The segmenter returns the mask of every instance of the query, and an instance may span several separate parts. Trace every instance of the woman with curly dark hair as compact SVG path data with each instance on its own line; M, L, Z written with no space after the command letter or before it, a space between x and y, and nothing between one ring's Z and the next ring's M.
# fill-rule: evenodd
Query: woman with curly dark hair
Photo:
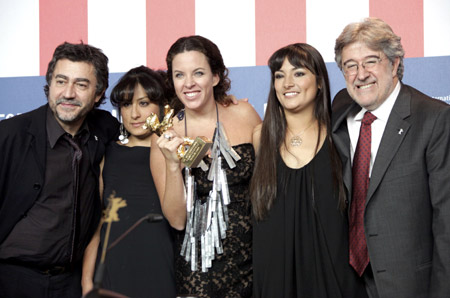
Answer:
M200 36L190 36L178 39L169 50L166 58L169 81L177 96L176 100L183 108L174 119L173 128L167 131L160 137L152 136L151 170L161 202L162 209L171 226L183 232L179 233L176 246L177 250L176 269L177 294L204 297L250 297L252 288L251 263L251 250L252 236L248 187L254 165L254 152L252 134L254 127L262 121L251 105L246 102L232 103L226 93L230 86L230 82L227 76L228 72L218 48L212 41ZM183 166L177 154L177 149L184 141L184 137L194 137L203 136L212 141L212 148L203 156L201 168Z

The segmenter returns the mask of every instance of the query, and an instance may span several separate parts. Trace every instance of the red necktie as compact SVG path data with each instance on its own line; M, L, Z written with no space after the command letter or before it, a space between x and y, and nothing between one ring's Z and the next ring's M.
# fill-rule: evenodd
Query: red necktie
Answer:
M349 245L349 249L350 264L361 277L369 262L369 258L368 253L364 230L364 214L366 198L369 182L369 176L371 149L371 124L376 118L372 113L366 112L362 120L359 138L355 152L352 171L353 183L352 200L350 208Z

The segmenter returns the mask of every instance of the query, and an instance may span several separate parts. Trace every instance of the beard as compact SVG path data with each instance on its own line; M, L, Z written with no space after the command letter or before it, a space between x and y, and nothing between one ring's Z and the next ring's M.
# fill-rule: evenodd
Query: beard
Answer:
M69 100L64 98L60 98L54 104L50 103L51 110L52 110L56 118L62 122L67 124L76 123L80 121L83 121L87 114L89 113L93 106L89 106L83 105L83 103L79 101L75 100ZM60 105L66 103L72 105L72 107L65 107Z

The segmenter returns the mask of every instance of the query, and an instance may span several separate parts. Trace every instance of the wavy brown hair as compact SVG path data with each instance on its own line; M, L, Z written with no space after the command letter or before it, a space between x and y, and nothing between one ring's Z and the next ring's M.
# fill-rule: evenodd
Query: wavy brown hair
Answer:
M190 51L196 51L204 54L207 60L213 74L219 76L219 82L213 89L215 102L227 105L231 103L231 100L227 96L227 92L231 86L231 82L228 76L229 71L224 64L223 58L217 45L207 38L197 35L180 37L170 48L166 56L167 72L167 77L170 84L174 89L172 73L172 62L176 55L182 53ZM182 104L177 97L172 105L177 108Z
M270 58L268 62L271 73L271 81L266 110L261 130L260 144L253 175L250 186L250 193L254 218L257 220L263 220L272 206L277 194L277 159L281 147L285 145L285 140L287 125L286 117L283 109L276 95L276 91L274 86L275 72L280 70L285 59L286 59L294 66L300 68L305 68L312 72L316 78L317 85L320 86L316 95L314 110L315 117L318 121L319 127L319 131L316 148L317 153L321 137L321 128L325 126L327 133L326 140L329 144L332 164L333 182L335 188L339 195L339 200L337 203L343 210L345 207L345 194L342 181L342 168L339 156L334 146L331 136L331 101L328 74L325 64L321 55L314 47L304 43L296 43L284 47L276 51Z

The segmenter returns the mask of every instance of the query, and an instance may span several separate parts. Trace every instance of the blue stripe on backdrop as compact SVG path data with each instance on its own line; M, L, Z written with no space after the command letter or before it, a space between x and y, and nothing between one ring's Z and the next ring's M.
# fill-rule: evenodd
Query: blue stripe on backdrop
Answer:
M46 103L47 101L43 89L45 85L45 76L37 76L35 77L24 77L0 78L0 120L22 113L32 110Z
M433 97L438 98L450 104L450 56L444 56L440 57L412 58L405 59L405 72L403 80L404 83L412 86L426 94ZM43 90L45 83L45 77L41 76L30 77L0 78L0 120L22 113L29 111L46 103L46 99ZM264 105L267 99L270 81L270 73L267 66L257 66L255 67L240 67L230 68L230 78L232 81L232 88L229 92L239 98L249 98L250 103L253 104L256 110L262 117L264 112ZM331 93L333 97L340 89L345 88L345 82L343 76L339 70L335 63L327 63L327 68L329 73L331 88ZM112 73L110 76L110 87L107 91L108 97L111 89L116 83L123 73ZM114 110L108 101L100 108L110 111Z

